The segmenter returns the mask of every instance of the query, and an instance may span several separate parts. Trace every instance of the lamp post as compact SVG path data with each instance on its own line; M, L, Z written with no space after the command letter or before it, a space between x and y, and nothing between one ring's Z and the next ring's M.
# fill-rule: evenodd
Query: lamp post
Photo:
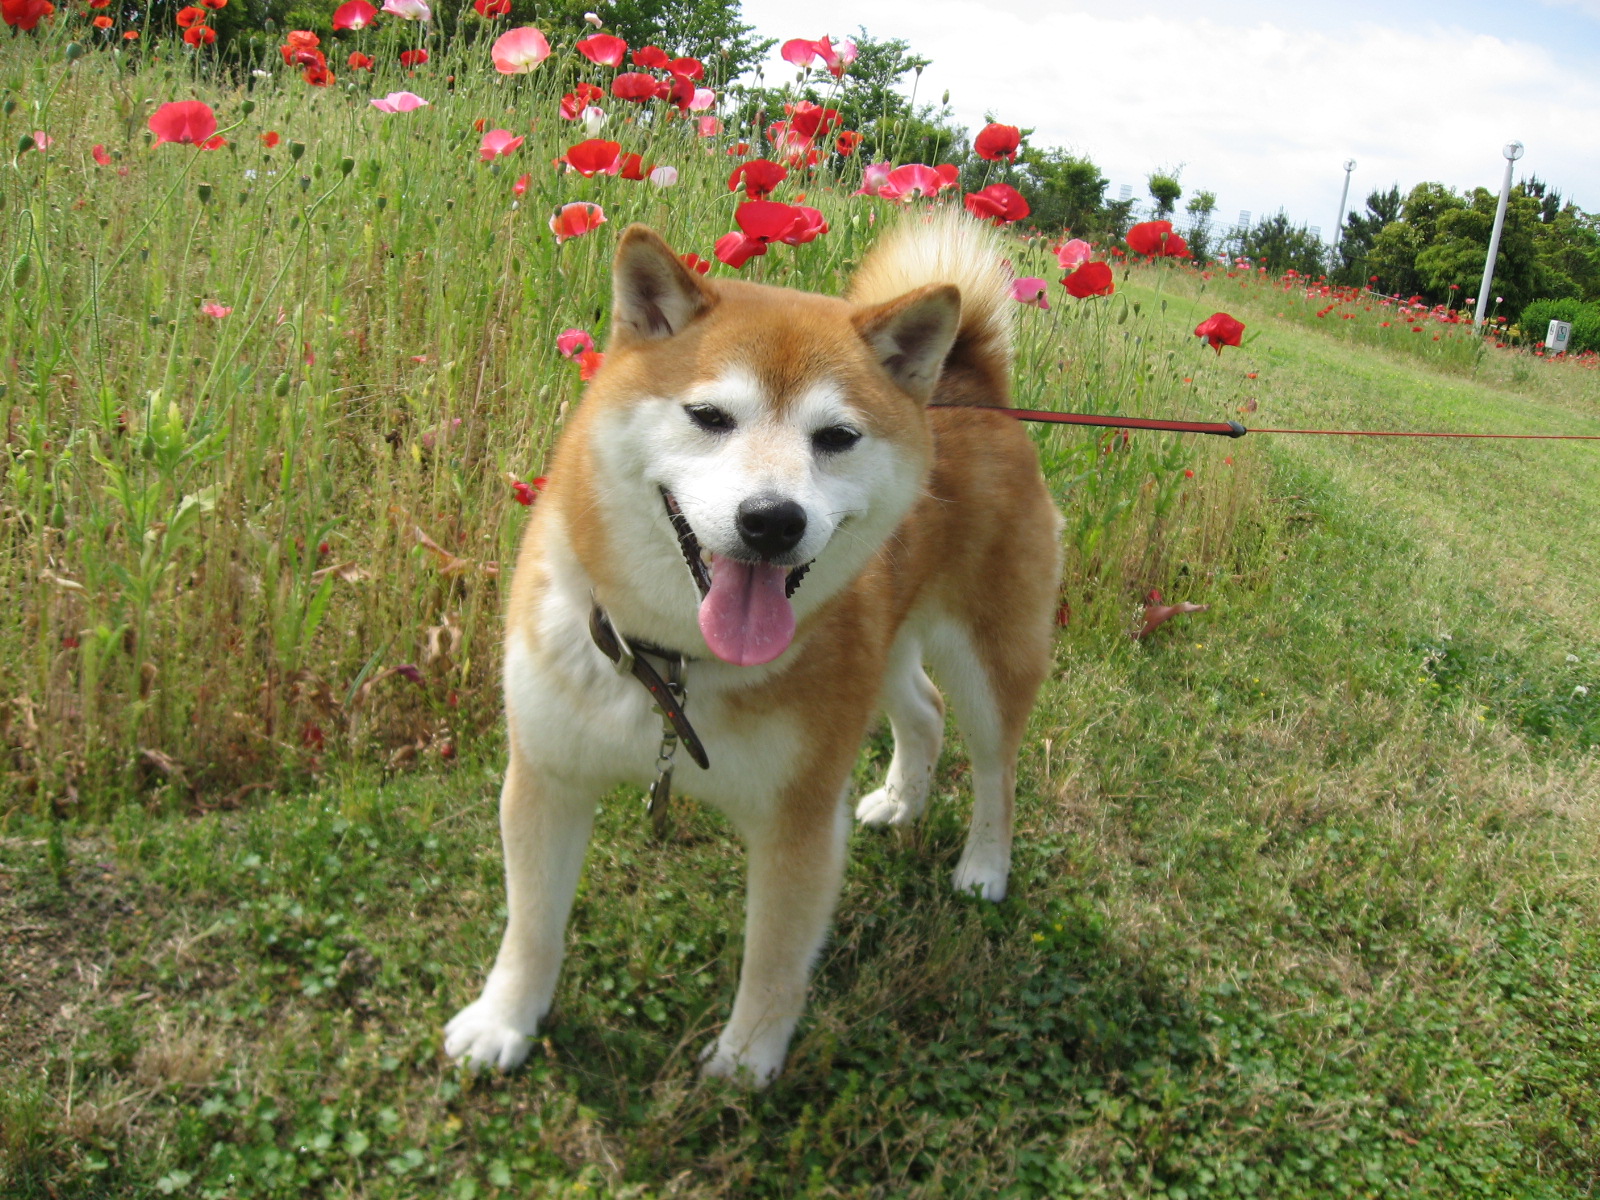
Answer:
M1331 245L1336 251L1342 239L1342 225L1345 213L1351 174L1357 165L1355 159L1347 159L1343 165L1345 176L1339 207L1339 212L1335 225L1335 235Z
M1493 279L1495 265L1508 203L1512 177L1513 164L1522 157L1524 150L1522 143L1513 141L1506 144L1502 150L1506 163L1502 186L1491 236L1481 286L1474 313L1474 331L1479 330L1486 318L1490 291Z

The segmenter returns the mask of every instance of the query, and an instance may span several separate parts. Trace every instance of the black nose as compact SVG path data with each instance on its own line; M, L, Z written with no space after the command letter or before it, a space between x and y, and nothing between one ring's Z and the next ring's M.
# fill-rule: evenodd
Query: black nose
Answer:
M764 558L771 559L787 553L797 545L805 533L806 519L804 510L796 502L772 497L755 497L742 502L738 508L737 521L739 533L746 546Z

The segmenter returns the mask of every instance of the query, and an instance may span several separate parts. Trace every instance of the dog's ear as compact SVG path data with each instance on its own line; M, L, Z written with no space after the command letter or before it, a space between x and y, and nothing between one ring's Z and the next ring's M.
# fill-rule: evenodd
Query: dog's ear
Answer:
M611 343L616 345L629 340L655 340L674 336L714 302L712 295L694 274L687 270L657 233L642 225L635 224L624 230L614 259Z
M886 303L861 310L853 318L858 331L889 375L902 389L925 403L931 396L959 330L961 303L959 289L946 283L916 289Z

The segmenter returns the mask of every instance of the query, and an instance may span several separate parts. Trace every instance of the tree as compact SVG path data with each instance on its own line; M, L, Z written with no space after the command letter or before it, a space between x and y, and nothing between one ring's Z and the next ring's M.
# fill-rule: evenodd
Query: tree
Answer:
M1365 213L1353 211L1347 215L1343 232L1337 247L1338 264L1334 272L1334 279L1345 284L1366 284L1372 271L1368 261L1380 231L1387 225L1399 218L1402 201L1397 183L1386 192L1374 191L1367 197Z
M1182 191L1176 172L1168 173L1157 171L1147 177L1147 186L1155 204L1154 215L1156 219L1165 219L1171 216Z
M1213 192L1201 190L1193 193L1185 208L1189 218L1189 223L1184 232L1192 257L1200 263L1211 258L1211 220L1216 208L1216 197Z
M1080 236L1099 228L1104 192L1109 183L1092 161L1057 147L1040 150L1026 146L1020 157L1016 185L1030 206L1029 225L1042 231L1071 233Z
M1323 244L1305 225L1294 225L1281 208L1277 213L1262 219L1250 228L1238 231L1231 238L1233 252L1259 266L1264 266L1273 274L1292 269L1304 275L1315 276L1323 271Z

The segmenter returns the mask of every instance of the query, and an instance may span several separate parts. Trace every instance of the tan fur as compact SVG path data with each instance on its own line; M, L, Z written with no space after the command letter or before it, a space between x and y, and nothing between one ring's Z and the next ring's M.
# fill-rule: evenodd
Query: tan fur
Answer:
M881 704L895 729L896 751L887 786L862 800L856 815L869 824L897 824L921 814L942 736L942 703L919 666L926 660L951 697L973 762L974 822L954 883L998 899L1009 868L1015 761L1035 692L1047 672L1059 566L1058 521L1027 433L1008 416L965 408L925 408L925 402L1006 405L1010 355L1006 274L985 227L959 216L890 232L864 263L846 300L691 275L651 233L629 229L618 248L617 306L606 364L563 436L520 554L508 611L507 697L511 755L502 801L510 918L499 958L480 999L450 1022L447 1052L471 1062L515 1066L552 1000L567 917L598 793L615 781L648 782L660 727L636 683L616 678L580 626L591 593L629 636L686 651L689 711L712 759L707 773L678 758L678 786L727 812L751 856L746 956L731 1020L708 1053L706 1071L763 1082L778 1071L840 888L848 823L842 801L864 732ZM883 469L861 472L873 504L836 529L794 597L798 631L786 652L764 667L735 667L712 658L695 622L698 597L673 538L627 453L643 456L647 473L683 433L679 403L711 387L755 389L763 416L742 423L740 469L854 487L854 459L798 459L783 431L838 395Z

